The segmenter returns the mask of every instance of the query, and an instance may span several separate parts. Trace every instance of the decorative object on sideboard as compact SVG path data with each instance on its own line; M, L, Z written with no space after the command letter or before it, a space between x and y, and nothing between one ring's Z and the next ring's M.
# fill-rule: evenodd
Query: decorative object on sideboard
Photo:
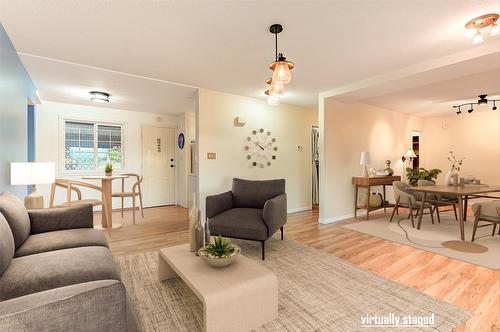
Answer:
M367 165L368 165L372 162L370 160L370 156L369 152L363 151L365 152L361 152L360 161L360 165L364 165L362 166L364 167L362 176L367 177L369 176Z
M232 243L228 240L220 236L214 237L214 242L207 244L198 250L198 255L208 264L213 267L219 268L228 266L234 262L237 258L241 251L240 247Z
M275 146L276 138L271 138L271 132L269 131L266 132L262 127L258 130L252 130L252 136L247 136L247 145L243 146L245 151L247 160L251 161L251 165L254 167L258 167L263 168L266 166L271 166L271 161L275 161L277 157L276 154L278 150L278 146Z
M197 193L193 192L192 197L192 206L189 215L189 231L190 247L190 251L192 252L196 252L196 239L195 232L196 222L198 214L198 208L196 202L196 194Z
M487 98L487 94L483 94L478 96L479 98L476 102L472 102L451 106L455 109L458 108L458 111L456 111L457 116L458 115L462 113L461 108L464 107L468 107L467 113L471 113L475 110L473 106L477 104L476 109L488 106L489 101L490 102L494 103L493 104L492 110L497 110L496 102L500 102L500 99L492 99L488 100Z
M413 150L412 148L409 148L405 154L402 158L403 163L407 161L405 160L409 160L411 164L414 158L417 158L417 156Z
M449 155L447 158L448 160L451 164L450 170L448 172L445 177L445 183L448 185L454 185L454 175L457 174L457 180L458 178L458 173L462 167L463 161L466 158L458 159L456 157L453 151L449 151Z
M374 193L374 192L370 195L367 193L364 194L362 204L366 206L366 204L369 198L369 203L368 201L370 207L378 207L382 206L383 199L381 194L379 193ZM368 195L369 196L371 197L368 198Z
M412 169L414 168L407 167L406 170L406 175L408 182L411 186L417 186L418 181L421 180L425 180L430 181L434 183L438 176L442 171L439 169L432 169L428 170L424 168Z
M281 96L285 93L285 89L284 85L289 83L291 80L291 75L290 71L295 67L294 63L287 61L283 54L284 53L278 53L278 34L283 31L282 25L278 24L272 24L269 29L270 32L275 35L275 61L270 64L269 68L273 71L272 78L268 79L266 83L270 85L269 89L265 91L265 94L268 95L268 103L271 105L279 105Z
M36 184L52 184L55 180L55 164L52 162L12 162L10 166L11 185L31 185L32 192L24 198L24 202L26 209L39 209L44 207L43 195L36 192Z
M108 162L105 166L105 175L108 176L112 176L113 168L112 164Z
M483 42L484 38L480 30L490 27L490 35L493 36L500 34L500 26L498 22L499 14L495 13L490 13L483 15L479 16L472 19L465 24L465 31L464 36L467 38L472 38L472 44L479 44Z
M388 176L392 176L394 174L394 170L391 167L391 162L390 160L386 160L386 168L383 170L388 173L387 174Z

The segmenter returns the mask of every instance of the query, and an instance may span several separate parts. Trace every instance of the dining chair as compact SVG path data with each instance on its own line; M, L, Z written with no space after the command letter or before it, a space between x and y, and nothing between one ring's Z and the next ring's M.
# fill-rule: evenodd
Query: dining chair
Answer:
M133 224L135 224L136 197L139 197L140 208L142 217L144 218L141 185L143 178L141 175L133 173L121 173L120 175L131 177L136 177L136 182L134 183L130 192L125 192L125 178L121 178L121 191L119 192L112 193L112 197L121 198L121 213L122 219L124 214L124 198L132 198L133 214Z
M477 228L489 226L493 225L491 236L495 235L497 224L500 224L500 200L496 200L494 201L477 203L473 204L472 209L474 213L475 217L472 236L472 241L474 241L477 229ZM479 221L486 221L488 224L478 225ZM500 226L498 234L500 236Z
M80 187L81 188L86 188L98 191L102 194L102 188L98 186L84 182L74 180L66 179L56 179L52 185L51 190L49 207L62 207L82 205L102 206L105 208L106 203L102 200L98 199L83 199ZM66 189L66 201L62 203L56 204L54 203L55 195L57 188L61 188ZM73 199L73 193L77 194L76 195L76 200Z
M452 206L455 215L455 219L458 221L456 206L458 203L458 197L451 195L447 195L433 194L428 200L434 205L434 211L436 212L438 221L440 224L440 212L448 212L452 209L439 211L439 207ZM434 186L435 184L434 182L427 180L418 180L416 185L420 187L425 186Z
M406 190L410 185L401 181L393 181L393 187L394 195L396 202L391 215L390 222L392 222L395 212L399 207L404 207L409 209L409 213L408 218L410 218L412 223L412 227L414 227L414 218L418 217L420 207L422 203L420 193L411 193ZM428 207L431 217L432 222L434 225L434 220L433 213L432 204L426 201L424 204L424 209ZM412 212L416 210L417 212L415 217Z

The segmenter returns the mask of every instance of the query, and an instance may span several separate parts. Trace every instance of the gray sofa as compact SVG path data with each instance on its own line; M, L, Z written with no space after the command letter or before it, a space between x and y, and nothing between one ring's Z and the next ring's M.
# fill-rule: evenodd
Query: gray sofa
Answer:
M127 300L125 286L121 283L119 272L102 231L93 229L93 218L92 205L84 206L26 211L22 202L11 193L1 193L0 198L0 331L135 331L139 328L132 308Z
M221 194L206 197L206 216L208 220L209 228L212 235L221 235L226 237L257 241L260 241L262 245L262 260L265 260L265 241L277 231L281 229L281 239L283 239L283 227L287 220L287 197L285 191L285 180L283 179L260 181L253 181L234 178L232 185L232 190Z

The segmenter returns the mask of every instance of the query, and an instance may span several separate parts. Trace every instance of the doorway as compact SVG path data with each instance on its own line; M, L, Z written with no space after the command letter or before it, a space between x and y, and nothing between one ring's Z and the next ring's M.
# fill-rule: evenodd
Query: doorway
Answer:
M144 206L154 206L171 205L175 204L175 128L144 126L142 128L142 156L143 194Z
M417 157L412 159L412 168L417 170L420 166L420 160L419 149L420 143L421 133L417 131L412 131L412 139L411 144L412 142L412 148L416 156Z
M312 205L314 206L319 204L319 126L312 126L311 135L311 147L312 169Z

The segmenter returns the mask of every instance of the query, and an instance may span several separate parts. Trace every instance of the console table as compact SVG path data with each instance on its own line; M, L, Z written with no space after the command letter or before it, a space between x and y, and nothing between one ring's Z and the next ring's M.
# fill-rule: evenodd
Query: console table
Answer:
M391 185L395 181L401 181L401 176L372 176L368 177L358 176L353 176L352 179L352 183L355 187L354 210L354 217L356 218L358 209L366 209L367 212L366 217L367 221L369 218L369 212L381 209L383 208L385 213L387 207L392 207L395 205L386 203L386 186ZM370 189L376 186L383 186L383 201L381 206L375 207L369 207ZM360 187L363 188L367 188L368 196L367 201L365 205L358 206L358 192Z

